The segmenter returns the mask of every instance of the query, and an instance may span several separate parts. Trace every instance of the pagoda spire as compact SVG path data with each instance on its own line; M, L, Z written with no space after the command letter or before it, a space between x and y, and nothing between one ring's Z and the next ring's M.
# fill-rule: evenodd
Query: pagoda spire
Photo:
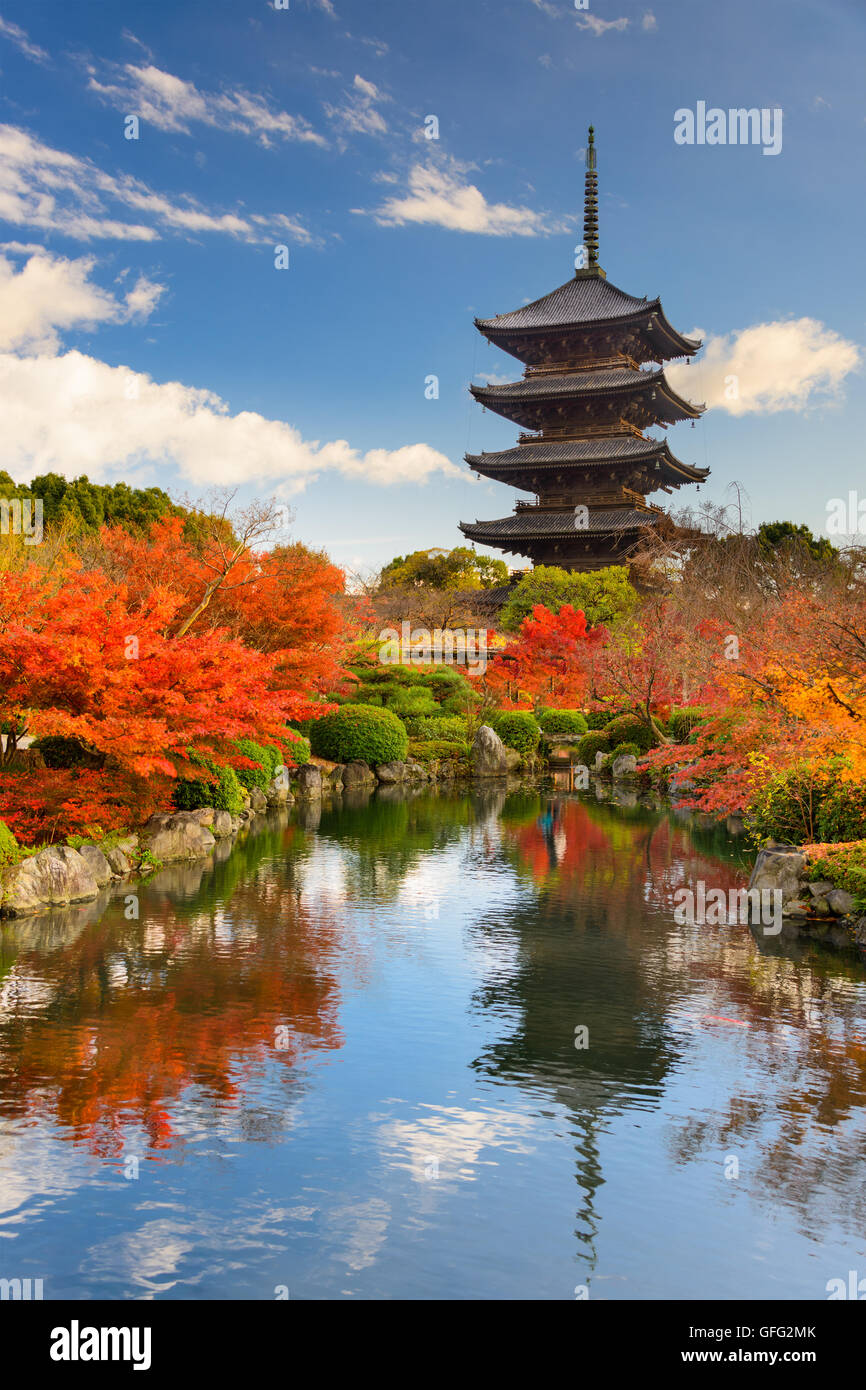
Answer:
M588 144L586 155L584 222L584 242L587 252L587 263L586 270L593 275L604 274L598 263L599 240L598 235L598 202L596 152L594 138L594 128L591 124L588 129Z

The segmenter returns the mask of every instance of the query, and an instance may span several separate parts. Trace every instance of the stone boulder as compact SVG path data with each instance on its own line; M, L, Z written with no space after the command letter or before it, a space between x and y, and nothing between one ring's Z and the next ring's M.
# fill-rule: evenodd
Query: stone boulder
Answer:
M839 916L846 916L853 913L856 905L854 897L846 890L835 888L827 896L827 902L832 912Z
M306 764L299 768L297 774L297 794L300 799L307 800L319 800L322 795L322 774L319 768L311 764Z
M267 798L264 792L258 787L253 787L250 792L250 810L256 814L260 814L266 811L268 806Z
M289 771L285 766L281 766L276 769L273 778L265 794L269 806L287 804L285 803L295 800L291 793Z
M368 788L376 784L376 776L370 767L366 762L356 760L346 764L343 770L343 785L345 790L355 790Z
M612 766L612 774L614 781L632 778L636 775L637 760L634 754L622 754L614 759Z
M104 853L97 846L90 844L85 844L80 847L79 852L94 879L99 887L105 886L112 880L112 870L109 861Z
M471 750L471 764L474 777L482 778L506 776L508 772L508 761L504 745L495 730L487 725L481 725L476 733Z
M7 876L3 890L2 908L5 915L25 916L40 912L50 907L91 900L97 896L99 887L84 857L77 851L64 845L50 847L16 865Z
M403 782L406 778L407 768L405 762L393 761L377 765L375 770L379 783L394 784Z
M199 818L203 813L199 811L171 813L162 813L151 817L141 833L141 848L164 863L208 856L215 845L215 838L210 829ZM211 808L211 824L214 814Z
M210 828L214 837L220 839L231 836L234 830L234 819L228 810L217 810L214 815Z
M110 867L113 878L118 879L126 877L131 873L133 866L132 860L126 852L118 846L116 846L106 851L106 857Z
M801 852L794 850L765 849L760 850L756 860L749 883L749 889L773 891L777 890L781 891L783 904L799 899L801 891L800 879L805 866L805 857Z
M523 768L523 757L517 750L504 745L507 773L512 774L519 773Z

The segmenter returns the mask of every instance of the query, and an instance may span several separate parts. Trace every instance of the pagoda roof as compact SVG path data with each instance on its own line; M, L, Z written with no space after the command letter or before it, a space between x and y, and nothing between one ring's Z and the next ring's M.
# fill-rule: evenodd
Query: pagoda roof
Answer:
M587 534L606 534L634 531L657 523L663 513L632 507L589 509L587 526L576 528L574 510L552 511L530 508L501 519L471 523L459 523L461 531L469 538L480 543L498 544L504 541L553 537L566 537L577 539Z
M514 383L480 386L470 385L470 392L478 402L508 417L520 419L520 408L548 401L576 399L590 395L608 397L619 394L635 397L652 387L661 398L660 407L652 411L659 419L672 421L698 418L705 407L692 405L677 394L666 380L663 369L647 371L624 366L559 373L542 373L530 375Z
M638 464L657 460L666 464L666 472L680 473L685 481L702 481L710 471L682 462L673 455L666 440L647 438L628 434L564 440L530 442L504 451L465 456L466 463L483 474L504 474L558 468L565 466L600 467L617 462Z
M689 339L678 333L665 317L659 298L650 299L632 296L608 281L601 270L579 271L561 286L533 302L513 311L487 319L475 319L475 325L483 335L491 338L554 330L576 329L645 320L653 316L671 356L691 355L699 350L702 341Z

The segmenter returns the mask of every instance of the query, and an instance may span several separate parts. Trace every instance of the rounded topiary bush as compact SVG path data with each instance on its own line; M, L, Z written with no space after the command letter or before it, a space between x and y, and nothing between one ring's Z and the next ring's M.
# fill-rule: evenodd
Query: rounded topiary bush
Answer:
M587 719L581 711L566 709L545 709L539 714L538 721L543 733L550 735L573 735L586 733L589 727Z
M391 710L366 705L346 705L316 721L311 728L311 747L316 755L334 762L364 761L372 765L405 759L408 743L408 735L404 724Z
M234 742L238 752L259 764L257 768L235 768L234 770L241 785L249 791L255 786L264 791L268 788L273 780L276 767L282 763L282 755L278 749L272 746L263 746L250 739L241 739Z
M654 745L655 739L651 729L637 716L632 714L625 714L616 717L607 724L606 731L613 746L623 742L635 743L641 752L646 752Z
M416 761L420 763L427 763L435 761L450 761L468 758L470 751L470 745L464 741L440 740L411 740L409 746L409 761Z
M218 810L225 810L236 816L242 810L244 802L244 790L233 768L214 764L209 760L202 760L201 765L205 766L211 775L211 780L179 779L174 790L174 804L177 810L193 810L211 807Z
M537 749L541 732L534 715L527 711L501 711L491 717L491 725L499 736L503 743L525 756L531 755Z
M610 751L611 741L606 730L590 730L581 738L576 747L578 761L587 767L593 767L596 755L599 751L606 753Z
M405 721L410 740L430 740L465 741L467 736L467 724L465 719L458 716L439 715L431 716L408 717Z
M817 817L818 840L828 843L866 840L866 783L839 784L823 798Z
M17 859L18 849L16 838L4 821L0 820L0 867L12 863Z
M613 749L610 755L611 763L621 756L630 755L637 758L641 756L641 750L635 742L622 742Z
M284 761L295 766L302 766L309 763L311 755L311 746L309 737L299 733L297 739L287 742L283 757ZM296 729L292 728L291 733L298 733Z

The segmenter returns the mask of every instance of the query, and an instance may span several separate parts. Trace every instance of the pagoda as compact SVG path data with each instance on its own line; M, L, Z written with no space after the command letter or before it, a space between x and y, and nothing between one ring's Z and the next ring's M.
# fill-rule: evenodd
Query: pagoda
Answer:
M646 495L702 481L710 472L677 460L664 439L648 436L646 429L698 418L705 408L683 400L666 380L662 362L694 356L702 342L681 336L665 318L659 299L635 298L610 283L598 263L598 200L594 129L590 125L586 163L583 261L568 282L523 308L474 323L487 340L526 364L522 379L505 385L469 386L475 400L524 428L516 448L464 457L475 473L535 494L534 501L519 500L512 516L459 525L471 541L574 571L587 571L625 562L645 527L657 526L665 511L646 502Z

